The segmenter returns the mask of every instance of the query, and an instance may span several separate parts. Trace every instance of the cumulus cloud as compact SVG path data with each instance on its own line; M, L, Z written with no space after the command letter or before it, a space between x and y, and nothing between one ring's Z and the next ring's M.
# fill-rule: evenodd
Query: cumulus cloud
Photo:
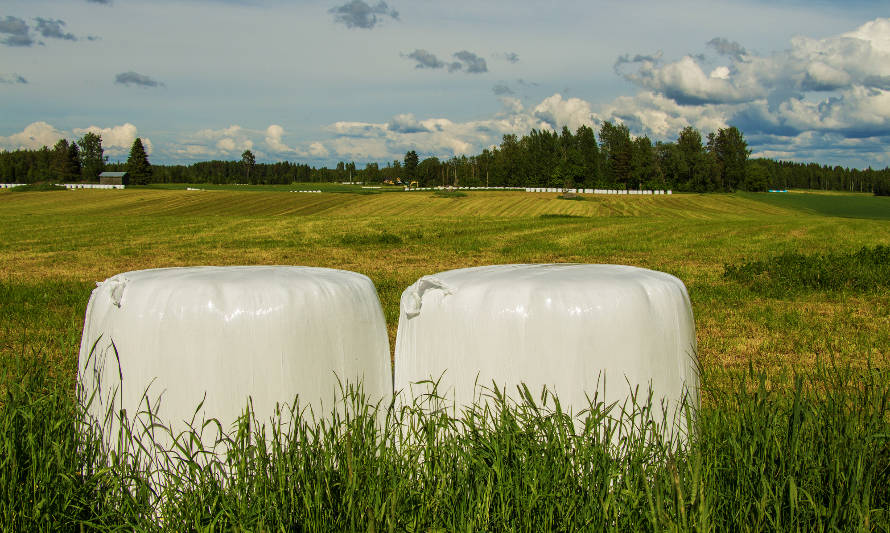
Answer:
M399 114L392 118L390 122L387 123L387 130L402 133L417 133L429 131L426 127L418 122L413 114Z
M412 52L407 54L402 54L403 57L416 61L415 68L420 69L426 68L437 69L445 67L445 63L438 58L435 54L423 49L416 49Z
M274 152L289 152L293 150L282 142L282 138L285 133L284 129L281 126L273 124L266 128L264 140L267 147Z
M24 128L22 132L16 133L6 137L0 137L0 146L7 150L26 149L38 149L44 146L53 146L58 140L66 137L65 133L45 122L39 121L30 124Z
M65 22L60 19L48 19L40 17L35 18L37 22L36 31L42 36L46 38L50 38L73 41L78 40L72 33L68 33L64 31Z
M253 151L258 160L276 160L297 158L318 159L327 157L328 152L324 145L317 141L296 146L290 146L285 141L286 131L281 125L272 124L263 129L246 128L236 124L220 129L207 128L183 136L173 145L165 151L174 158L195 160L206 159L238 159L245 149Z
M869 22L850 32L821 39L815 39L802 36L793 38L789 49L763 56L750 53L737 43L721 38L712 39L708 45L730 60L730 64L721 66L706 74L700 59L690 55L676 61L663 62L659 56L620 57L615 66L626 79L642 87L665 95L682 104L721 104L767 100L773 108L793 97L798 98L807 93L853 90L854 86L886 90L890 76L890 20L884 18ZM623 72L621 66L632 63L635 68Z
M29 81L22 76L14 73L10 74L4 74L0 73L0 83L5 84L27 84Z
M398 20L400 16L395 9L391 9L383 0L375 5L371 5L362 0L353 0L342 5L331 8L328 12L334 15L334 20L345 25L349 28L353 28L372 29L386 17Z
M856 165L890 163L890 153L885 148L890 138L890 18L878 18L848 32L819 39L799 36L792 39L787 49L760 55L724 38L714 38L706 44L726 63L709 63L704 56L690 55L666 62L660 54L619 57L615 64L617 72L643 89L638 95L621 97L595 110L596 119L621 121L635 133L671 140L681 128L690 124L706 133L731 124L744 131L755 156L774 157L800 160L843 161Z
M30 29L28 25L24 20L17 17L10 16L6 16L5 19L0 19L0 34L5 35L0 42L7 46L15 46L26 47L31 46L36 43L30 34Z
M196 155L200 153L209 157L230 157L238 155L246 150L251 150L254 146L254 142L250 137L256 133L236 125L232 125L226 128L218 129L204 129L197 132L185 141L184 145L189 147L190 155ZM278 132L273 128L273 135ZM279 133L283 134L283 130Z
M96 134L101 136L103 148L106 154L113 157L127 155L135 139L139 137L138 128L134 125L130 123L110 127L101 127L92 125L86 128L75 128L73 131L74 136L80 137L89 132ZM141 140L147 153L151 154L153 150L153 146L151 140L145 137L141 137Z
M534 116L548 124L551 128L556 129L566 126L573 131L583 125L589 126L594 124L594 115L589 102L578 98L563 99L562 95L558 93L547 98L534 108Z
M324 158L328 156L329 152L323 144L319 142L313 142L309 145L308 154L316 158Z
M619 70L622 64L635 64L636 70L621 74L626 79L645 88L662 93L681 104L693 105L711 103L727 103L751 100L761 95L762 91L759 87L748 84L735 84L729 77L729 69L716 71L714 76L705 73L700 64L695 58L687 55L680 60L662 65L660 61L649 56L638 59L619 58L615 68Z
M423 156L434 155L445 157L456 155L470 155L499 142L505 133L524 134L533 128L544 129L552 127L549 123L526 111L518 99L504 96L502 111L487 119L456 122L446 118L436 117L420 119L411 114L400 114L383 123L347 121L335 122L325 129L334 137L326 142L324 155L319 151L315 156L359 160L381 160L399 158L408 150L415 150Z
M638 126L641 131L664 132L685 122L719 128L723 124L734 124L750 135L771 136L773 144L805 135L809 143L825 141L835 134L847 139L881 138L890 136L890 18L878 18L848 32L819 39L800 36L793 38L788 49L765 55L754 54L737 43L721 38L714 38L706 44L729 62L706 70L704 59L689 55L674 61L664 61L659 55L618 58L616 71L645 90L635 97L622 97L611 104L611 112ZM768 153L782 152L774 146ZM816 149L807 144L811 153Z
M159 82L148 76L132 71L120 73L115 76L115 83L127 86L154 87L164 86L164 83Z
M107 155L114 156L120 156L128 154L133 142L138 135L138 129L131 123L109 127L90 126L85 128L75 128L70 132L59 129L43 121L39 121L30 124L21 132L5 137L0 137L0 147L10 150L23 149L38 149L44 146L52 146L60 139L71 139L80 137L89 132L101 135L104 150ZM153 148L150 139L142 137L146 152L150 154Z

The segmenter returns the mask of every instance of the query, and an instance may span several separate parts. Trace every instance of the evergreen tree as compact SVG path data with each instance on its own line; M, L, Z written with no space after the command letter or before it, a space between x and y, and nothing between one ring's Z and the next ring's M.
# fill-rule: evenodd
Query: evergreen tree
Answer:
M92 132L88 132L76 142L80 149L81 177L87 180L95 180L104 169L107 159L104 155L101 136Z
M71 142L68 147L67 166L70 178L70 179L77 180L81 179L81 171L82 171L80 151L76 142Z
M254 166L256 161L253 153L249 150L245 150L242 154L242 158L241 162L245 169L246 175L246 182L250 184L250 173Z
M406 183L417 179L417 170L419 162L419 159L416 151L412 150L406 153L404 159L404 168Z
M577 129L575 136L577 148L580 156L581 172L585 187L592 188L599 184L601 177L601 165L599 149L593 129L587 126L582 126Z
M150 164L141 139L137 137L132 145L126 165L126 170L129 174L131 182L138 185L143 185L148 184L152 176L152 168Z
M53 148L50 171L54 179L64 182L78 180L80 177L80 171L79 152L75 143L70 143L65 139L60 139Z
M612 184L627 185L630 177L632 150L632 144L628 127L622 124L616 126L606 120L600 130L600 145L606 164L607 181Z
M743 135L735 126L727 128L722 128L708 136L708 150L716 160L719 174L719 189L729 192L733 191L744 185L747 175L747 160L750 153Z
M651 141L647 136L636 137L632 143L632 152L630 178L628 184L628 188L633 189L640 189L644 184L648 184L647 188L652 184L660 181L658 178L659 173L656 161L655 152L652 146Z
M705 159L705 152L700 133L693 127L687 125L680 133L676 144L678 151L679 158L677 162L678 184L683 189L703 192L705 186L703 178L707 173L707 163Z

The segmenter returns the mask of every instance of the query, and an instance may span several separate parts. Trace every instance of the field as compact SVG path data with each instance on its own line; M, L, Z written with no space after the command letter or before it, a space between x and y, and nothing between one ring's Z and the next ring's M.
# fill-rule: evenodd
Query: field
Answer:
M726 268L794 253L816 258L828 254L853 254L865 247L890 246L890 199L856 194L680 194L669 196L585 197L579 202L544 193L470 191L466 196L443 198L429 192L375 194L349 187L319 194L285 192L319 187L309 184L271 189L186 191L160 188L96 191L0 192L0 369L10 375L26 371L31 361L40 361L48 382L73 387L78 345L86 303L95 282L124 271L167 266L266 264L324 266L368 274L378 288L393 343L401 291L421 276L448 269L499 263L578 262L628 264L669 272L686 282L695 313L700 361L705 371L719 377L763 373L769 390L794 390L793 374L811 374L823 366L849 366L854 374L877 369L885 392L890 351L890 288L886 285L852 289L801 288L782 294L768 293L724 275ZM872 446L880 454L887 453L887 411L880 407L876 418L885 422ZM890 480L890 460L886 460L869 483ZM782 509L790 505L789 486L774 487ZM721 405L720 393L706 394L705 406ZM879 520L887 528L888 515L879 513L864 521ZM887 493L879 491L869 496L886 503ZM783 529L789 525L768 522L762 527Z
M875 209L870 207L869 218L839 218L820 215L803 204L804 210L776 205L775 195L677 195L661 197L595 197L579 201L559 200L556 194L513 192L472 192L465 197L439 198L428 192L365 195L269 192L148 190L82 191L0 192L0 291L4 360L36 349L48 354L62 375L71 376L86 302L94 283L122 271L165 266L263 264L289 264L341 268L367 274L377 285L392 336L397 323L399 293L420 276L443 270L487 264L527 262L578 262L626 264L661 270L678 276L688 286L697 322L700 357L705 365L766 367L810 364L819 356L860 362L870 357L876 362L890 352L890 296L886 290L863 294L804 293L784 298L765 298L723 278L724 265L762 259L788 251L805 253L852 252L864 246L890 245L890 222L874 218ZM878 200L890 218L889 199L846 194L840 199L872 206ZM822 195L798 195L821 206Z

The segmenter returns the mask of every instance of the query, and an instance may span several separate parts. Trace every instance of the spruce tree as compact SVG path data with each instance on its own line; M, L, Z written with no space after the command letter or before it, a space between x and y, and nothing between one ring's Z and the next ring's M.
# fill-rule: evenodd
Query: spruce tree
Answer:
M406 153L404 158L405 180L409 183L417 178L417 169L419 162L419 157L415 150L411 150Z
M75 143L69 143L66 139L62 139L57 142L52 151L51 164L51 173L54 179L64 182L78 180L80 177L80 170L79 151Z
M152 173L152 168L150 164L141 139L137 137L132 145L126 165L126 168L132 183L139 185L144 185L149 183Z

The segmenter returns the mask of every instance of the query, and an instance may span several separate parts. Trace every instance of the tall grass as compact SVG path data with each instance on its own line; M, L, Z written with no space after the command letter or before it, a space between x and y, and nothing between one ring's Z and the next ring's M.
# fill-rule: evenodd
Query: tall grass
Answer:
M181 436L179 452L152 463L139 460L140 448L131 441L105 446L103 436L79 423L85 411L69 392L51 385L39 367L3 376L4 397L0 409L0 523L3 530L135 529L140 530L422 531L786 531L887 531L890 527L890 378L886 371L821 368L814 373L783 378L749 371L728 376L704 376L706 402L694 418L694 436L685 443L662 441L648 424L631 423L636 430L618 434L623 422L647 420L648 405L622 413L595 404L580 425L561 412L557 399L537 399L525 389L514 402L498 391L485 403L455 416L436 395L402 407L369 405L359 388L346 388L342 405L322 420L304 418L298 423L258 423L248 410L222 444L227 453L202 457L200 439ZM382 425L376 410L385 409Z
M854 253L834 253L809 255L796 253L785 253L760 261L749 262L739 265L724 265L724 277L747 285L757 292L782 297L800 292L813 290L865 292L890 289L890 246L879 245L874 247L863 247Z

